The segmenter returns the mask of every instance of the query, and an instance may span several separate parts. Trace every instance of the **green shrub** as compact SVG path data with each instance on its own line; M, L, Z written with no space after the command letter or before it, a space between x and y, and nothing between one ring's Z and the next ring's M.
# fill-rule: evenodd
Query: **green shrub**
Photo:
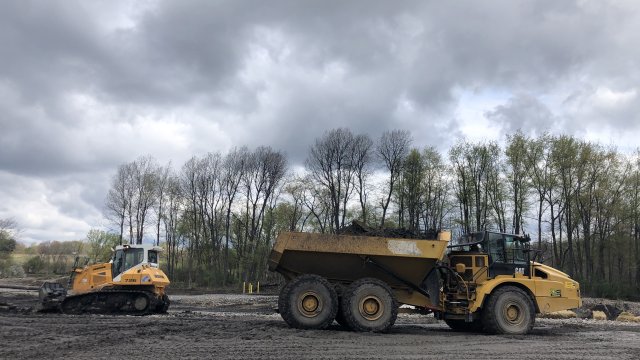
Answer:
M44 269L45 271L46 264L44 260L39 256L32 256L23 266L23 267L26 273L31 274L35 274L42 273Z
M9 260L2 260L0 263L0 278L20 278L25 277L25 273L23 268L19 265L15 264Z

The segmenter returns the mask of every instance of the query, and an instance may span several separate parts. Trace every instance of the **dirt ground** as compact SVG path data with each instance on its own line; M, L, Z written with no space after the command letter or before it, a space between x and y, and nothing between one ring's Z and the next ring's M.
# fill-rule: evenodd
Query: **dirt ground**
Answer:
M537 319L533 333L525 336L506 336L454 333L443 323L431 317L414 314L400 314L397 322L390 332L385 334L357 333L346 331L336 324L323 331L299 330L289 328L274 310L277 300L275 296L245 295L173 295L171 309L167 315L133 316L42 314L31 310L37 301L37 291L0 288L0 359L31 358L158 358L289 359L370 359L375 358L410 359L640 359L640 325L613 321Z

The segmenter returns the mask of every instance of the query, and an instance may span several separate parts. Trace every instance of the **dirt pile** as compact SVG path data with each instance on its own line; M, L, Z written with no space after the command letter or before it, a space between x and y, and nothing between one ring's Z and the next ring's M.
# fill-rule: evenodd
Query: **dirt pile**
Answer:
M602 320L614 320L628 322L640 322L640 303L592 298L583 298L583 306L577 309L557 312L542 315L541 318L556 319L567 319L572 318Z
M394 238L413 239L436 239L438 233L436 230L432 230L425 232L418 232L403 228L372 228L361 222L356 220L353 220L351 225L346 226L338 230L336 234L343 235L361 236L382 237Z

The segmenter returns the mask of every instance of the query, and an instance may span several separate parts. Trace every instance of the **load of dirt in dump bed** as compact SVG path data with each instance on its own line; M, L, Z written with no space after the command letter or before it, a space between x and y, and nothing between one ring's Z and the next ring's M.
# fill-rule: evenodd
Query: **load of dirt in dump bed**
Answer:
M342 235L361 236L380 237L395 238L418 239L427 239L432 240L437 238L438 231L434 230L430 230L426 232L419 232L403 228L372 228L361 222L356 220L353 220L351 225L342 228L337 231L337 234Z

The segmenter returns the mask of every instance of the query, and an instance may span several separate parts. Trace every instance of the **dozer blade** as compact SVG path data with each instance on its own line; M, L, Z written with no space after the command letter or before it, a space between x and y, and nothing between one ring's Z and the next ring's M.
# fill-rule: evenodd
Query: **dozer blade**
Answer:
M66 297L67 291L62 284L54 282L44 282L39 290L40 306L39 311L60 311L60 305Z

